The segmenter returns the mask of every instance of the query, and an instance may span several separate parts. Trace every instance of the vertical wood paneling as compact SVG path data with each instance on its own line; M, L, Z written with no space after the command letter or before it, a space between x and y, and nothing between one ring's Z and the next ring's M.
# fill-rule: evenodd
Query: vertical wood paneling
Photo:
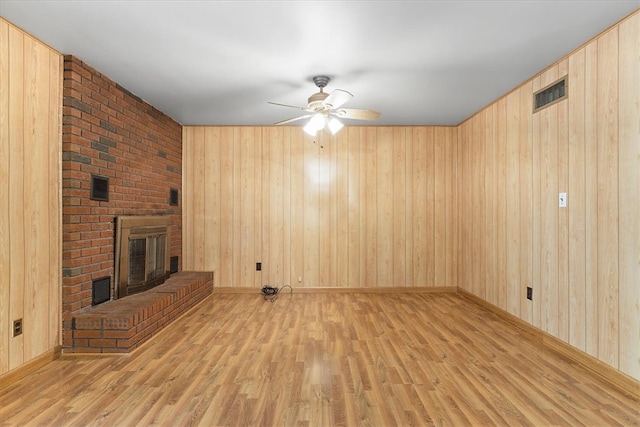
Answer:
M506 307L507 301L507 267L506 263L507 257L507 238L506 234L507 220L507 214L506 209L507 203L507 199L513 196L506 191L507 143L507 123L506 98L501 98L496 105L495 120L496 124L495 141L495 151L496 167L494 193L495 217L496 221L495 226L496 230L495 235L495 269L497 293L496 298L496 304L501 307Z
M456 201L455 177L457 160L457 132L455 128L348 127L335 137L322 134L315 141L307 137L296 127L197 127L185 127L183 139L185 174L184 211L190 213L184 220L185 246L184 265L193 268L214 268L221 286L260 286L265 284L322 287L456 286L457 270L449 264L457 248ZM255 271L255 262L263 262L261 273Z
M593 41L585 47L585 101L584 105L585 111L585 148L586 210L585 214L586 230L585 236L586 246L585 263L587 267L586 275L585 296L586 323L585 327L586 337L586 352L594 357L598 356L598 326L599 322L598 313L598 241L597 237L598 223L598 160L597 127L598 122L597 103L597 41Z
M535 113L531 119L532 135L532 233L532 286L533 296L531 306L531 321L534 326L541 328L541 318L540 314L542 297L541 270L539 267L541 264L541 211L540 207L541 171L541 162L542 150L539 142L541 133L541 117L539 113ZM542 88L540 75L532 79L532 91L535 92Z
M193 157L192 152L197 144L202 142L197 141L193 136L197 128L189 127L184 127L182 132L183 144L182 156L183 174L182 190L183 194L182 206L183 214L182 237L182 265L183 269L188 271L193 269L192 262L194 257L192 244L193 228L194 222L192 218L193 212L192 204L194 199L193 194L196 190L197 183L193 177L194 168L192 166ZM188 186L184 185L187 183L191 184ZM188 221L183 219L188 217Z
M498 290L497 281L497 259L496 244L497 220L496 216L497 206L497 196L496 192L497 180L496 171L497 167L496 158L496 104L493 104L485 109L482 124L484 133L483 137L484 145L484 153L479 154L485 158L485 166L483 174L484 196L481 202L484 213L483 236L483 249L484 257L480 260L484 273L482 280L484 298L491 303L497 304L497 294Z
M256 271L255 266L262 258L263 252L262 236L263 224L263 216L261 215L263 203L263 188L260 184L262 173L262 169L265 162L262 161L263 157L263 133L261 128L254 128L250 139L254 149L251 155L255 169L253 175L254 182L253 187L253 204L255 212L254 214L253 235L253 250L252 255L254 260L252 264L253 270L253 282L252 286L260 288L264 282L261 272Z
M619 105L619 184L620 246L619 281L621 285L619 290L620 352L619 359L620 369L635 378L640 378L640 284L640 118L640 80L637 75L640 68L640 13L620 25L619 30Z
M365 128L364 170L364 207L361 211L365 233L364 245L362 247L366 254L363 276L364 280L364 286L373 287L377 285L378 233L378 206L377 175L378 165L376 137L376 128Z
M292 235L292 214L291 209L293 205L292 198L291 145L292 135L291 128L283 128L282 176L283 188L282 204L283 216L282 214L283 228L283 253L282 251L283 284L287 284L294 287L297 282L297 278L293 272Z
M305 182L303 178L305 173L304 154L304 148L309 142L301 128L291 128L291 153L290 157L291 161L291 204L290 208L291 222L291 238L292 274L295 278L295 286L304 286L307 282L304 276L305 270L304 262L305 258L304 214L305 204L304 198L305 188ZM231 282L231 286L236 285Z
M458 193L457 182L458 178L457 157L458 150L457 137L457 128L453 127L447 127L445 134L445 163L444 178L445 182L444 186L445 196L445 221L446 225L445 240L445 281L440 285L447 286L457 286L458 256ZM407 254L407 259L410 259L410 254ZM412 208L407 205L407 209Z
M640 239L640 176L640 131L638 125L640 94L638 74L640 55L638 22L640 13L636 13L550 67L502 99L479 112L459 126L458 189L472 194L461 194L459 212L460 253L459 286L512 313L611 366L640 379L639 347ZM568 98L532 114L532 93L568 74ZM502 227L506 223L506 277L502 277ZM568 208L558 208L558 192L568 192ZM506 98L507 122L506 131L502 122L502 100ZM525 300L525 286L533 286L533 301ZM516 207L507 200L519 188L519 201ZM507 280L508 298L503 299L502 279ZM507 204L505 219L500 217L505 199ZM506 161L502 160L503 139L506 143ZM477 282L484 277L488 280L482 284ZM517 146L510 145L515 137ZM476 183L484 178L483 186Z
M319 144L313 142L305 141L303 149L304 161L304 172L303 176L304 188L303 204L304 224L304 280L305 286L312 287L320 286L319 281L320 274L318 270L320 268L319 255L319 235L320 231L318 226L319 220L319 193L322 180L326 177L321 174L321 165L319 157Z
M61 187L62 179L62 128L61 124L62 110L62 81L63 59L59 53L49 50L49 107L47 111L48 131L48 157L49 161L48 200L49 253L48 265L49 271L47 282L50 288L48 313L49 327L49 341L46 349L54 348L62 342L62 318L61 314L62 298L61 276L62 266L62 217L61 213L62 201Z
M394 142L392 129L388 127L381 127L376 129L375 147L376 155L376 204L377 208L376 227L376 242L378 247L375 264L377 270L376 281L377 286L389 287L393 285L393 234L394 228L393 203L394 199L393 194L393 148ZM397 254L401 257L405 254Z
M334 206L333 199L335 194L334 189L335 177L333 173L334 158L333 153L335 146L329 134L321 133L318 137L319 148L317 152L317 168L314 172L314 179L317 185L317 222L309 225L316 231L318 250L317 254L318 262L314 264L312 268L317 271L318 277L314 285L324 287L335 286L333 277L336 263L335 252L331 252L332 241L335 240L335 231L332 211Z
M0 280L0 375L59 347L61 338L61 142L61 55L0 18L0 180L0 270L3 276ZM17 337L12 337L12 321L22 318L23 334Z
M220 191L220 136L217 129L204 129L204 145L203 150L204 168L203 172L205 177L203 181L207 185L203 188L202 197L204 207L204 211L202 228L203 232L202 244L204 254L210 253L215 255L211 257L203 257L201 261L202 270L207 271L218 271L220 264L220 252L218 239L208 239L207 236L220 234L220 201L219 197Z
M568 225L570 206L558 209L558 286L558 298L557 325L558 333L557 337L568 343L569 327L569 288L568 277L569 229ZM568 186L568 173L569 169L568 164L568 125L567 121L568 111L568 102L562 101L557 104L557 126L558 150L557 154L558 182L557 192L567 192ZM558 78L568 75L568 62L566 59L559 62L558 67Z
M376 249L367 238L371 233L369 225L367 222L368 191L368 187L375 184L367 181L367 169L371 167L369 164L370 160L367 156L369 150L370 143L367 137L367 128L362 128L361 132L358 137L360 140L360 150L358 154L359 159L358 190L359 204L357 225L359 236L359 242L360 254L359 261L356 265L358 266L360 279L359 286L372 286L370 279L366 272L373 267L369 264L369 252Z
M427 269L427 246L429 242L427 238L427 223L428 219L427 214L427 170L426 166L427 162L427 129L415 127L410 129L411 133L413 168L413 192L412 196L413 214L411 222L413 226L411 235L412 239L413 265L413 275L415 286L428 286Z
M473 141L470 161L472 165L470 177L472 181L470 187L472 191L472 235L473 249L471 255L473 289L475 294L486 299L486 289L485 285L486 275L486 245L487 245L485 232L486 222L486 212L484 206L486 198L485 183L486 157L484 154L486 149L486 131L485 127L486 117L486 111L483 111L474 117L473 135L477 135L477 140Z
M472 223L471 193L470 188L471 183L470 172L470 151L472 146L471 139L471 125L473 118L463 123L458 127L458 141L459 169L457 185L459 198L458 215L458 227L459 231L458 240L458 252L459 256L458 271L458 286L469 292L473 292L473 284L471 260L472 237L470 231Z
M541 247L540 270L540 291L537 296L541 299L540 310L540 327L545 331L557 337L558 329L558 269L559 265L558 252L558 150L558 117L557 113L559 104L555 104L536 113L540 121L540 133L533 140L534 145L540 145L540 168L540 191L539 196L541 214L540 221L540 239ZM554 66L541 75L541 87L545 87L558 79L558 67Z
M239 135L240 155L241 159L240 170L240 207L239 211L240 223L240 256L239 260L240 276L240 283L247 287L255 286L255 277L257 273L254 264L260 259L256 255L256 237L261 231L257 224L257 210L260 206L256 199L256 195L260 191L256 185L259 181L260 175L257 152L261 143L261 139L256 139L255 128L241 127L238 131Z
M435 130L432 126L426 129L425 141L426 149L425 159L426 163L425 172L426 184L425 203L425 218L426 222L425 227L424 243L425 277L425 286L435 286L435 260L436 256L435 251L435 193L436 183L434 151L435 153Z
M393 286L403 286L409 283L406 278L408 254L407 253L407 220L408 216L407 195L407 176L406 157L407 157L405 132L405 128L394 127L391 141L393 153L392 171L393 175L393 182L391 206L392 210L393 242L392 253L393 257L392 276L392 282Z
M264 266L262 274L265 284L280 285L290 282L289 275L285 275L284 262L284 257L277 255L284 253L284 231L285 227L284 220L285 211L284 206L284 166L285 128L265 128L262 145L264 161L262 171L262 183L264 187L264 194L269 196L263 199L262 209L263 223L269 225L262 228L262 241L267 247L260 260Z
M205 172L208 159L205 156L205 144L207 141L205 137L205 128L196 128L194 138L201 142L193 147L192 155L194 159L202 159L202 161L195 161L192 163L193 175L203 178L199 184L196 192L192 194L193 206L193 232L191 240L194 255L192 260L193 270L204 271L205 233L199 230L205 230L206 209L208 200L205 199L207 191L206 178Z
M234 197L235 186L236 182L235 177L235 147L234 128L228 127L219 128L220 134L220 179L221 223L220 234L218 238L220 242L220 262L219 271L216 271L216 282L223 286L229 286L236 282L237 278L235 256L235 239L236 233L234 229L235 213L237 201ZM183 214L183 222L185 221Z
M337 210L340 203L338 199L341 177L338 170L338 164L339 160L338 153L337 137L331 134L328 153L330 158L328 173L330 177L329 186L328 214L329 216L329 234L328 238L323 237L323 241L326 241L326 245L328 256L330 263L329 274L325 282L328 286L337 287L337 276L339 268L339 264L337 252L339 225L339 221L337 217Z
M520 298L522 289L520 264L521 244L520 225L521 221L520 202L520 123L521 119L520 112L520 91L514 91L506 96L505 117L506 124L505 135L506 152L505 157L506 178L505 185L506 203L506 266L506 302L505 306L507 311L516 316L520 316Z
M568 121L568 182L567 191L571 198L569 209L568 232L568 261L569 300L568 304L569 330L568 342L581 350L586 351L585 342L586 308L585 304L586 270L586 190L585 167L586 163L585 128L585 49L583 48L571 55L568 60L569 66L568 79L570 96L567 101L569 114Z
M447 128L439 127L434 130L433 166L434 170L433 176L434 188L433 187L434 225L433 233L434 243L433 249L434 251L434 274L433 286L443 286L446 282L447 259L446 254L447 213L446 206L446 174L448 173L446 161L447 136ZM438 258L444 259L444 262L436 262Z
M336 158L335 169L334 173L336 178L336 200L334 208L334 212L336 224L336 236L332 242L337 265L335 277L333 285L338 287L345 283L349 283L350 267L350 202L350 166L349 162L350 158L350 140L348 132L339 132L335 141Z
M10 105L9 88L9 74L10 70L9 59L10 55L9 36L9 25L0 19L0 266L4 273L0 275L0 301L10 301L11 275L11 260L10 239L11 235L10 224L10 156L10 118L9 109ZM0 373L8 372L9 368L9 354L11 322L10 313L10 304L4 303L0 305Z
M57 176L57 170L49 172L49 143L48 130L49 87L51 83L49 73L49 49L29 37L24 38L25 55L25 93L26 97L25 122L30 128L30 132L25 132L24 139L25 166L24 183L25 253L28 260L42 260L45 265L29 263L25 273L26 286L24 292L25 303L24 324L30 326L31 333L25 337L24 358L29 360L43 353L48 349L49 329L48 309L50 289L47 285L49 270L47 266L50 260L49 243L51 237L49 233L48 186L42 184L48 181L50 176Z
M25 109L28 105L27 96L25 92L24 41L25 36L19 31L11 27L9 31L9 72L11 83L9 87L9 99L10 123L14 124L9 133L9 206L18 208L10 209L9 218L10 230L9 243L11 256L10 261L10 308L9 322L25 317L25 285L26 279L25 270L29 267L27 255L25 251L25 228L28 224L25 220L24 212L26 205L24 194L25 136L30 132L25 121ZM10 337L9 354L9 370L17 367L26 362L24 355L24 344L26 333L17 337Z
M361 246L361 234L362 226L360 222L360 212L362 188L360 179L362 142L360 135L363 128L358 128L346 127L344 134L346 138L345 145L347 146L348 168L348 198L347 202L348 206L348 260L349 270L347 283L354 287L362 286L362 282L360 273L363 262Z
M618 247L619 243L618 236L618 108L618 33L616 28L599 37L598 41L597 108L598 125L597 130L598 154L598 233L597 237L598 245L598 316L599 320L598 343L598 358L613 366L618 367L618 335L619 331L618 306Z
M534 249L533 245L534 221L534 206L533 196L534 186L532 121L531 121L533 97L533 84L531 81L526 83L517 91L520 99L519 130L519 150L520 154L519 173L520 236L520 298L520 317L533 324L533 303L526 298L526 287L533 287L533 269Z

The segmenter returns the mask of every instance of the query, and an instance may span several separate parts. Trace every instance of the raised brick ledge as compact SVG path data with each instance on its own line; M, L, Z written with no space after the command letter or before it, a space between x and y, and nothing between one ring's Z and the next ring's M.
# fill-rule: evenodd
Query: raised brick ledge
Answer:
M72 347L63 349L65 352L82 353L129 353L160 331L181 314L213 293L213 272L194 272L182 271L171 276L165 283L147 291L104 303L75 314L73 318Z

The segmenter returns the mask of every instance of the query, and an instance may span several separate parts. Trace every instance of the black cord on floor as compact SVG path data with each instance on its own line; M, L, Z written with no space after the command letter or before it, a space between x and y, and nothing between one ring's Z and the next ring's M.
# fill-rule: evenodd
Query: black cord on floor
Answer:
M269 286L264 286L261 290L262 295L263 293L264 299L265 300L269 300L270 302L274 302L277 298L279 292L287 286L290 290L290 294L292 294L292 287L289 285L284 285L283 287L279 289L280 288Z

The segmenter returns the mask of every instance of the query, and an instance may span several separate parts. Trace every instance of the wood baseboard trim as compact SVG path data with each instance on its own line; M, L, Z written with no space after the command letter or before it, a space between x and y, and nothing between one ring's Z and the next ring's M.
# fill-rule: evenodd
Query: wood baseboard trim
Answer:
M310 294L331 293L335 294L339 293L344 294L372 293L381 294L416 294L439 293L457 293L457 286L442 286L440 287L368 287L356 288L334 287L292 287L292 293ZM260 288L246 287L214 287L213 294L242 294L251 293L260 294ZM288 294L289 288L280 288L283 295Z
M61 356L62 347L59 345L52 349L14 369L0 375L0 391L14 382L33 373L42 367L57 359Z
M640 398L640 382L590 355L540 329L488 302L479 297L459 288L458 289L458 294L480 306L520 329L528 335L536 342L550 350L571 361L617 389L636 398Z

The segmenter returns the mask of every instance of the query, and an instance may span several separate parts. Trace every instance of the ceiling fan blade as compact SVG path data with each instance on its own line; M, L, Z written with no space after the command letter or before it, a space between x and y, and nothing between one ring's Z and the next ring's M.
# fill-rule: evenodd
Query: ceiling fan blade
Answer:
M304 115L288 119L274 123L274 125L281 125L293 122L307 118L314 116L311 114L306 114L308 115Z
M335 89L337 90L332 91L323 102L324 105L331 105L332 109L337 109L352 98L353 96L351 93L340 89Z
M359 120L366 120L373 121L379 119L380 113L376 111L372 110L362 109L340 109L332 113L341 118Z
M267 101L270 104L274 105L281 106L298 109L307 111L306 110L308 109L305 107L296 106L285 104L279 103Z

